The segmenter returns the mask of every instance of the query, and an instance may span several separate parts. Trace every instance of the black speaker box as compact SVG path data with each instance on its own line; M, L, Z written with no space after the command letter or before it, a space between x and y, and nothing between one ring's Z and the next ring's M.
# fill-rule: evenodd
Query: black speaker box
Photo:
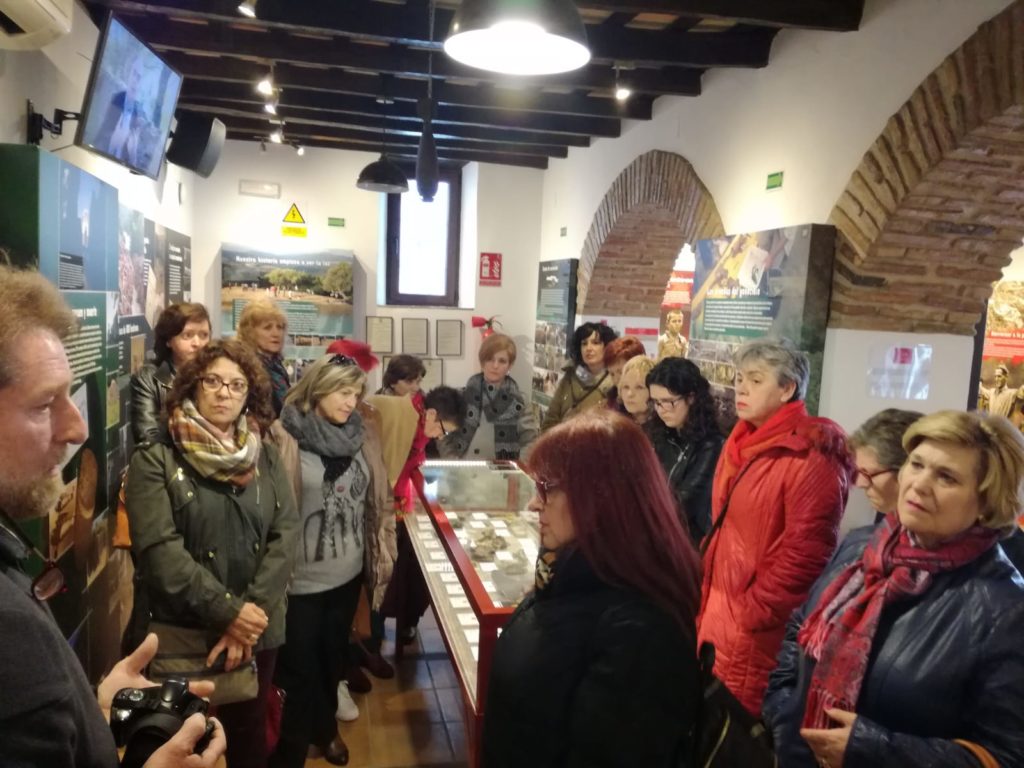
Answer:
M222 121L211 115L183 111L176 114L177 122L166 157L169 162L193 171L203 178L209 177L218 162L226 137L226 127Z

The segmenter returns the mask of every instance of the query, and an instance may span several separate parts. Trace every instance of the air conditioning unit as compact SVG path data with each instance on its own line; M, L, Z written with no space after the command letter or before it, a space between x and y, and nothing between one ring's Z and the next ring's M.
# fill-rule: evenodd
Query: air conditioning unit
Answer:
M74 0L0 0L0 49L25 50L38 49L71 31Z

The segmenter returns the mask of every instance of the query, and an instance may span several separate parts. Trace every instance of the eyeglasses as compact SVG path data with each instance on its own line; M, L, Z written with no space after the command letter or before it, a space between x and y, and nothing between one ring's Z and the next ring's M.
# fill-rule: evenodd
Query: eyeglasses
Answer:
M247 382L243 379L236 379L229 381L225 381L219 376L214 374L203 375L200 380L205 391L212 393L219 393L226 385L231 395L237 397L242 397L247 393L249 386Z
M344 367L349 366L354 366L358 365L354 359L348 356L339 353L332 356L329 361L330 364Z
M686 398L680 395L680 397L668 399L652 399L651 401L656 409L661 410L671 410L682 400Z
M534 478L534 482L537 496L541 500L542 504L548 504L548 496L551 491L557 489L561 486L558 482L539 479Z
M857 468L855 474L856 479L862 479L869 485L873 484L874 477L875 478L885 474L896 472L896 470L891 468L880 469L874 472L869 472L863 469Z
M64 575L55 561L44 556L32 542L20 530L16 525L5 520L5 524L0 526L24 545L30 552L41 560L44 565L43 569L31 582L31 592L37 601L44 602L65 591L66 587Z
M445 427L443 420L438 419L438 423L442 432L442 437L445 438L452 432L455 431L454 429L450 430Z

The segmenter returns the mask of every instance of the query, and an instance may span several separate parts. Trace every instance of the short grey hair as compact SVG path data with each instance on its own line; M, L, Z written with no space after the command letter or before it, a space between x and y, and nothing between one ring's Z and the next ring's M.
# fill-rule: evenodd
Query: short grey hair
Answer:
M795 391L790 403L805 399L810 376L810 366L808 356L796 347L790 339L783 337L774 338L767 337L748 342L739 347L734 354L733 360L735 368L739 369L750 363L764 363L772 370L780 386L784 387L791 383L795 384Z
M902 444L903 437L909 427L925 415L920 412L890 408L882 411L869 418L851 436L849 440L852 449L868 449L873 450L880 466L892 470L899 470L906 461L907 453Z
M300 380L290 388L284 400L285 404L294 405L304 413L310 412L325 397L339 390L350 387L356 389L361 399L365 391L366 374L354 361L349 365L341 365L333 361L340 356L331 354L323 356L306 368Z

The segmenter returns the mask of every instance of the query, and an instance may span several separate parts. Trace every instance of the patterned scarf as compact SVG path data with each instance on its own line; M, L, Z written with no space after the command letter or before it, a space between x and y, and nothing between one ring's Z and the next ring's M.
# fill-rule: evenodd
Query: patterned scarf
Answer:
M558 554L557 550L549 550L541 545L538 555L535 567L535 588L538 593L542 592L549 587L553 578L555 573Z
M463 426L446 440L460 456L465 456L483 419L494 426L495 459L519 459L520 450L518 424L526 406L516 382L507 375L498 386L485 382L482 374L475 374L468 381L464 391L464 396L467 407Z
M280 416L283 406L285 397L290 386L290 380L284 364L282 355L277 353L268 355L260 351L259 355L269 376L271 384L272 403L275 414Z
M332 482L347 471L354 455L361 449L364 438L364 428L362 416L354 410L344 424L334 424L321 417L314 411L304 413L294 405L286 405L281 412L281 422L287 432L296 439L300 448L320 457L325 469L325 482Z
M799 632L798 641L807 654L817 662L810 682L802 727L826 729L831 721L824 712L831 707L854 712L866 672L873 641L885 606L923 593L929 588L935 574L950 571L971 562L995 545L999 532L976 525L954 539L933 550L925 549L915 544L911 534L900 524L896 515L891 513L877 526L860 559L846 567L826 588L816 607Z
M203 477L222 482L228 482L239 487L245 487L255 475L260 448L260 440L257 434L250 431L245 414L240 415L234 426L234 434L230 435L216 427L200 415L193 402L187 399L169 416L168 429L173 441L187 462Z

